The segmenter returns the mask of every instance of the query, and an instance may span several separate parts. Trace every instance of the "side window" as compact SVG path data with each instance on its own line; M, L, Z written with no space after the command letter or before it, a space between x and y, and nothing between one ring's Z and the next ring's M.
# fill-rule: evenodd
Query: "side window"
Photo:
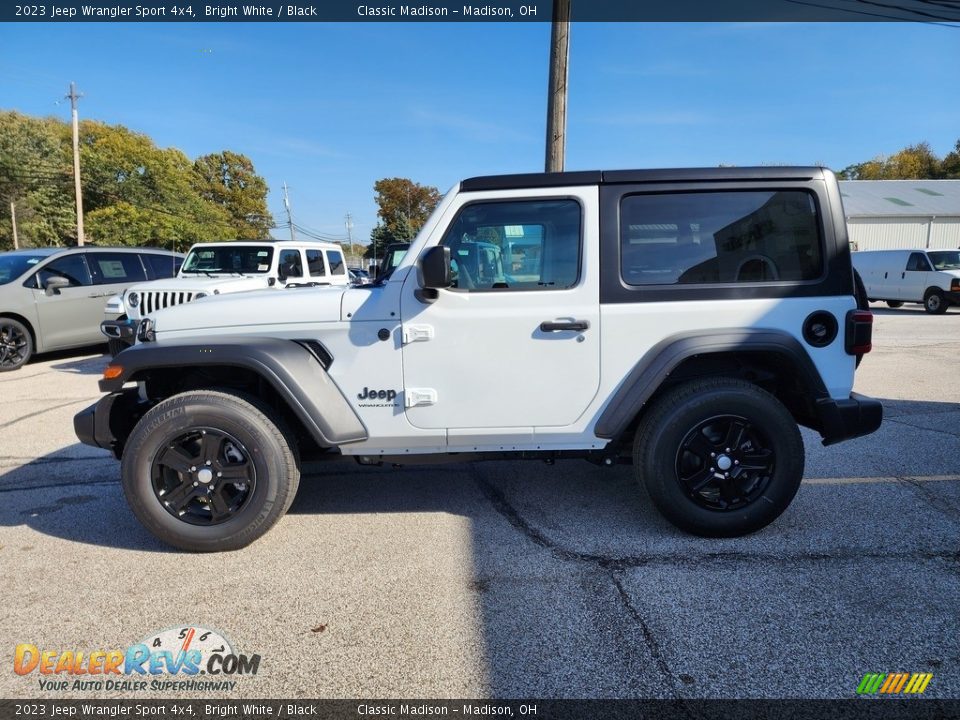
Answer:
M342 253L338 251L330 251L327 253L331 275L344 275L346 272Z
M550 290L570 288L577 283L580 274L582 213L580 204L573 199L556 200L504 201L477 202L464 207L441 242L450 248L455 289L472 291L531 290Z
M90 273L86 262L82 254L78 253L55 259L36 273L36 285L30 284L40 289L44 288L47 280L51 277L62 277L70 281L70 286L88 286L92 284Z
M140 256L147 267L149 273L152 279L158 279L175 277L184 259L178 256L147 253Z
M296 249L288 249L282 251L279 258L280 267L284 276L288 278L298 278L303 277L303 271L300 251Z
M321 277L326 276L326 271L323 258L323 254L321 250L308 249L306 252L307 263L310 276Z
M926 257L921 253L912 253L909 257L906 270L911 271L930 271L931 269L930 265Z
M95 284L112 284L140 282L146 280L146 274L137 253L128 253L91 252L86 255L93 275Z
M717 283L745 283L812 280L822 276L823 260L819 213L813 195L801 190L771 191L700 192L628 195L621 202L620 252L622 280L629 285L647 285Z

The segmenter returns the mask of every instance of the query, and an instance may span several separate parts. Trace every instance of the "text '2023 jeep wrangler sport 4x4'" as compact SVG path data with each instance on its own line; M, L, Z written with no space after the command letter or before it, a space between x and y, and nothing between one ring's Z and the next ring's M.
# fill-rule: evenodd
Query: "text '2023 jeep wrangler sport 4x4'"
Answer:
M396 270L373 285L286 293L254 292L166 309L140 322L137 345L119 354L100 383L107 396L75 418L75 431L84 443L111 449L121 461L122 486L133 511L154 535L179 548L203 551L238 549L263 534L286 512L298 488L300 460L353 455L360 463L411 463L444 457L584 458L607 465L630 460L659 511L681 529L707 536L737 536L762 528L783 513L799 488L805 455L798 424L816 429L826 445L875 431L882 421L880 403L851 393L856 362L871 346L872 317L857 301L840 193L829 169L780 167L586 172L483 177L466 180L445 196Z

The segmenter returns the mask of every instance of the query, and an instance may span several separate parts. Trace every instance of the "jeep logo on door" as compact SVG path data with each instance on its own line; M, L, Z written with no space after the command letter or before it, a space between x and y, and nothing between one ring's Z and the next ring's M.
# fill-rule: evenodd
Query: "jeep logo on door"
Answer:
M380 390L364 387L362 392L357 395L361 407L392 407L396 405L397 391L392 389L380 389Z

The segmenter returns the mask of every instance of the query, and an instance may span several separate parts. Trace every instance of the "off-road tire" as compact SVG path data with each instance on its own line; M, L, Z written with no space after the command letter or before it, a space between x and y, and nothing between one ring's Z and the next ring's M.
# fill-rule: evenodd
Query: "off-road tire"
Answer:
M264 534L286 513L296 494L300 475L296 450L290 434L269 408L254 396L228 391L201 390L182 393L162 401L145 414L132 431L124 449L121 467L121 483L128 503L136 516L152 534L164 542L185 551L212 552L235 550L246 546ZM251 466L255 478L246 500L217 524L197 525L180 519L164 505L155 487L157 472L171 472L162 462L163 453L184 438L197 434L222 434L237 441L247 454L244 464Z
M885 302L890 309L896 309L902 307L904 303L903 301L895 301L889 300Z
M792 501L801 483L804 466L804 448L797 424L783 405L771 394L751 383L736 378L705 378L688 382L671 389L658 399L649 410L637 430L633 451L634 466L638 481L644 485L655 506L676 527L696 535L712 537L736 537L755 532L779 517ZM711 501L682 484L680 467L691 458L684 440L702 434L706 440L706 428L701 433L697 430L706 423L709 429L723 418L740 418L730 425L742 420L746 431L740 437L740 445L724 455L725 448L717 445L717 450L731 465L739 456L745 469L757 455L746 452L767 446L773 457L768 472L739 471L742 484L750 484L750 477L767 478L756 482L755 495L741 505L732 502L725 510L708 507ZM721 496L720 485L728 480L712 480ZM704 467L702 473L711 478L710 468Z

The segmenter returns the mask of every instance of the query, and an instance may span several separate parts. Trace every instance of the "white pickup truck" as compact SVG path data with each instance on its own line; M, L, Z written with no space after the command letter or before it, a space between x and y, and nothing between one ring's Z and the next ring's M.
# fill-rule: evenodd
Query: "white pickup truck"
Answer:
M101 331L108 339L112 356L133 343L136 328L142 318L162 309L216 295L274 288L314 287L327 285L343 287L350 284L341 246L320 242L268 241L216 242L196 244L191 248L175 278L141 283L127 288L122 295L111 297L104 310L106 318L101 324Z

